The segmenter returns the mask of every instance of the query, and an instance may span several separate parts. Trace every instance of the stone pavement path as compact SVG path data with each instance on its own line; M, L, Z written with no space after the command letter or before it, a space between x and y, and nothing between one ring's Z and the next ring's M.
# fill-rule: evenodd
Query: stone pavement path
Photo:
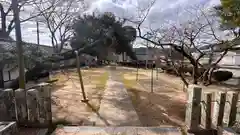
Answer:
M96 116L93 116L91 120L95 122L95 126L85 126L73 127L75 126L70 127L66 126L67 127L60 127L55 130L54 135L114 135L126 135L182 135L180 129L175 127L141 127L141 123L137 114L132 104L131 98L129 96L122 82L122 75L119 70L109 70L109 79L107 82L105 91L101 101L100 108L98 112L96 112Z
M54 133L54 135L182 135L182 134L179 128L171 127L86 127L83 126L79 127L68 127L58 128Z
M121 81L122 76L121 75L117 70L110 69L109 72L109 79L107 82L103 97L101 101L100 108L97 114L96 125L97 126L141 126L141 123L137 114L132 104L131 98L129 96L125 88L123 83Z

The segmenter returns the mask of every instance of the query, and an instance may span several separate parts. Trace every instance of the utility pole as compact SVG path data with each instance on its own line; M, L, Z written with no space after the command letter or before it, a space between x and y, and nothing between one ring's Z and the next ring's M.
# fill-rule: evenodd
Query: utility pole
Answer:
M153 75L154 71L153 73L154 69L154 61L151 65L152 70L151 71L151 93L153 93L153 80L154 82L153 78Z
M19 15L18 0L12 0L12 5L14 16L15 27L16 39L16 43L18 51L18 59L19 75L19 88L25 89L25 73L24 62L23 53L22 40L21 29Z
M137 66L137 70L136 77L136 81L138 81L139 71L139 65L138 61L136 62Z
M36 21L37 31L37 44L40 45L40 41L39 32L39 23L40 22Z
M147 41L146 46L146 70L148 68L148 64L149 56L149 42L147 40L146 43ZM149 38L149 33L147 33L147 38Z
M145 66L147 67L145 67L147 70L148 66L148 62L149 56L148 57L149 53L149 52L148 48L149 50L148 45L148 41L145 42L147 42L146 51L146 61Z

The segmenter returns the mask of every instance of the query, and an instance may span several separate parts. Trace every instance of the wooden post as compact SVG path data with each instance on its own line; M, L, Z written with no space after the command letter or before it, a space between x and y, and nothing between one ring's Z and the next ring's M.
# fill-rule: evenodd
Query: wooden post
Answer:
M153 72L154 74L153 70L154 72L153 64L152 64L151 77L151 93L153 93L153 80L154 82L153 77Z
M48 127L52 122L52 118L51 101L51 88L52 88L50 84L46 83L41 83L41 85L40 83L36 89L38 90L38 96L37 98L39 106L39 119L40 125L44 127Z
M227 92L226 95L226 100L224 109L223 124L224 127L228 127L228 125L230 120L229 117L230 119L231 108L232 104L233 92Z
M26 93L24 89L18 89L16 90L15 91L15 105L16 117L17 123L22 124L20 125L24 124L24 126L27 119L28 119L27 112L26 96Z
M238 103L240 105L238 101L240 97L239 94L240 93L233 93L232 102L230 114L229 119L229 123L228 123L230 127L234 125L234 123L236 120L237 114L238 116L240 112L237 112L238 105L237 107Z
M237 120L240 124L240 101L239 103L240 99L240 94L238 94L238 100L237 105L236 109L237 107L236 118L236 122Z
M212 122L213 128L217 128L218 124L219 109L220 107L220 101L221 93L223 92L214 92L213 95L213 100L212 105L213 107L212 112L213 110L212 115Z
M35 125L37 123L38 123L39 118L38 120L39 112L38 114L39 107L37 99L38 93L39 92L35 89L31 89L27 91L27 95L26 97L27 101L28 117L28 123L32 124L30 125Z
M79 58L78 51L75 51L76 57L76 62L77 60L76 64L77 63L76 67L77 65L77 70L79 78L79 79L81 86L81 87L83 98L82 102L88 102L88 100L86 98L84 87L82 76L80 66L80 62Z
M202 105L201 110L202 111L201 116L201 124L204 128L209 129L211 129L212 119L211 121L212 106L211 108L212 97L212 93L204 93L202 97L202 101L205 101L200 105Z
M237 132L240 132L240 128L239 130L240 124L240 101L239 103L240 99L240 96L238 92L238 98L236 107L236 111L235 115L236 119L234 122L234 124L232 128Z
M14 121L15 119L14 97L14 94L12 89L6 89L4 90L0 90L0 107L1 105L0 110L0 121Z
M158 68L156 68L156 80L158 80Z
M198 86L194 85L190 85L188 89L188 101L186 111L185 121L187 125L187 126L191 131L195 131L199 129L200 120L201 110L201 104L200 106L201 100L202 88Z
M223 126L223 123L224 111L226 99L226 93L221 93L220 102L219 112L217 126Z

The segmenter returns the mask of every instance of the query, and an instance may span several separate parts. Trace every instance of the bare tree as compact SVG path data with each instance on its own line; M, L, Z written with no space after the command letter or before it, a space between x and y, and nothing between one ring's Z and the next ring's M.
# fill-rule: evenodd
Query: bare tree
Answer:
M68 1L62 0L57 0L51 1L53 0L48 0L46 3L42 4L36 4L38 11L41 12L41 16L40 21L44 23L47 27L50 33L51 42L54 49L55 53L60 53L63 47L70 38L72 34L72 23L77 16L87 8L83 6L77 6L80 5L84 5L84 1L72 0ZM47 7L52 7L47 11L49 12L43 12Z
M11 0L2 0L0 1L0 5L1 23L1 29L2 33L4 33L7 37L15 27L14 20L12 4ZM40 15L40 12L37 12L36 13L35 7L36 9L35 4L38 3L45 3L45 0L19 0L19 4L18 7L20 11L20 21L21 23L24 22L31 20L34 18L35 18ZM45 9L41 11L42 12L46 12L51 7L46 7Z
M168 48L172 48L176 52L180 53L187 61L186 62L190 63L190 67L183 64L176 63L172 58L171 61L171 65L187 86L188 82L185 77L184 74L186 71L192 74L192 79L194 84L198 84L199 81L204 80L205 84L209 84L211 81L212 72L217 68L217 65L227 53L230 50L237 44L233 42L237 37L233 40L227 41L229 40L224 40L219 37L217 33L217 29L215 28L216 24L214 24L216 18L210 18L203 10L199 8L191 9L188 13L194 15L191 20L187 20L183 22L177 23L172 23L161 30L161 28L157 29L157 31L153 31L150 29L146 29L142 30L141 26L146 19L149 13L152 5L143 12L142 11L143 16L140 21L130 21L135 23L138 31L138 37L164 49ZM202 58L210 53L214 53L214 50L210 51L205 51L201 50L201 46L208 46L212 47L220 44L225 44L226 46L220 50L221 56L214 61L208 66L204 65L200 62ZM155 35L155 39L148 38L149 32L151 35ZM203 40L207 38L212 40L205 41ZM194 55L194 53L197 54L199 55ZM165 54L168 56L168 53Z

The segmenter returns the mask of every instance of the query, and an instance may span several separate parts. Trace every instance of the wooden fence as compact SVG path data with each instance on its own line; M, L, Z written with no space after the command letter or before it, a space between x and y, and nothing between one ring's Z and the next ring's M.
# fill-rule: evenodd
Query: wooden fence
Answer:
M188 101L186 111L185 121L188 127L191 131L196 131L200 129L216 129L219 127L232 127L236 121L240 121L240 96L239 92L230 91L228 92L221 92L219 91L209 92L205 90L199 86L195 85L190 85L188 89Z
M51 88L50 84L46 83L41 83L32 89L24 90L25 89L20 89L14 90L10 89L0 90L0 121L15 121L20 125L31 127L48 127L50 123L51 124L52 120L51 103Z

